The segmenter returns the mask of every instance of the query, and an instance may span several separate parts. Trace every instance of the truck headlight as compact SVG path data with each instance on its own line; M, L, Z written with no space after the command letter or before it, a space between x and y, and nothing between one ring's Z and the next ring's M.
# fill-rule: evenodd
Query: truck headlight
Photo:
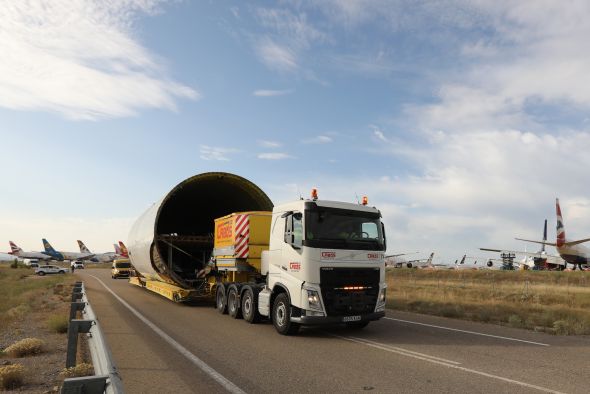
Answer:
M315 309L322 310L321 304L320 297L317 291L313 290L307 290L308 300L309 307Z

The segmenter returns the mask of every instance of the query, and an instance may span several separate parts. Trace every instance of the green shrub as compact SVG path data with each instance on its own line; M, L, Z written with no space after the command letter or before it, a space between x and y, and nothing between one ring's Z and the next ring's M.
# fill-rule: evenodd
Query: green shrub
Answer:
M69 323L68 317L64 315L53 315L48 318L47 323L47 327L52 331L59 333L66 333L68 329Z
M521 317L517 315L510 315L508 319L508 324L512 327L518 328L523 327L523 321Z

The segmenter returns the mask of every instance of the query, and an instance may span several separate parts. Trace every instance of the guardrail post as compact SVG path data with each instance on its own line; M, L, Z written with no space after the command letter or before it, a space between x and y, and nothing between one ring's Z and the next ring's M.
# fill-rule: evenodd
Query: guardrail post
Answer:
M71 302L76 302L82 299L83 293L81 292L73 292ZM76 290L75 287L74 290Z
M91 327L94 322L93 320L86 320L74 319L70 321L68 331L67 355L66 358L66 368L74 367L76 364L76 359L78 339L78 333L88 333Z
M81 302L77 301L79 302L71 302L70 315L69 319L70 321L77 318L76 317L77 311L81 311L85 309L86 304L85 302Z
M104 393L107 383L108 375L98 375L94 376L88 376L84 377L72 378L65 379L61 391L62 394L78 394L87 393L91 394L96 393Z

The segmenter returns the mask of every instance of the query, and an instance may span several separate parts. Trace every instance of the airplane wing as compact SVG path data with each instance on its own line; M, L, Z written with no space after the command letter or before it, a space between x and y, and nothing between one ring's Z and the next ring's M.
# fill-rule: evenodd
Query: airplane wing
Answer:
M585 238L587 239L583 239L574 241L568 241L564 243L564 245L569 246L571 246L583 243L590 241L590 238Z
M404 253L389 255L385 255L384 258L387 258L398 257L412 254L416 254L420 252L407 252L409 253Z
M480 250L484 251L488 251L502 253L509 253L518 254L531 257L543 258L547 257L548 258L560 258L560 256L551 255L547 254L544 254L537 252L518 251L512 250L497 249L485 248L480 248Z
M540 244L553 246L557 246L557 244L553 242L543 241L530 240L518 238L514 238L517 240L528 242L536 243Z

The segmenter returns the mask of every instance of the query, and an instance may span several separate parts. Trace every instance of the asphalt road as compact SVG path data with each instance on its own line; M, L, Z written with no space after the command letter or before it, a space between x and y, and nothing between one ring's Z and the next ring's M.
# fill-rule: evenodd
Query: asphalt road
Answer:
M554 392L587 393L590 386L590 337L560 337L509 328L435 317L389 311L387 317L359 331L338 327L301 330L297 337L279 336L269 322L254 325L219 314L210 306L189 306L175 303L141 288L128 284L125 279L112 280L108 270L88 269L76 273L84 280L88 297L99 319L128 393L254 392L412 392L450 392L487 393Z

